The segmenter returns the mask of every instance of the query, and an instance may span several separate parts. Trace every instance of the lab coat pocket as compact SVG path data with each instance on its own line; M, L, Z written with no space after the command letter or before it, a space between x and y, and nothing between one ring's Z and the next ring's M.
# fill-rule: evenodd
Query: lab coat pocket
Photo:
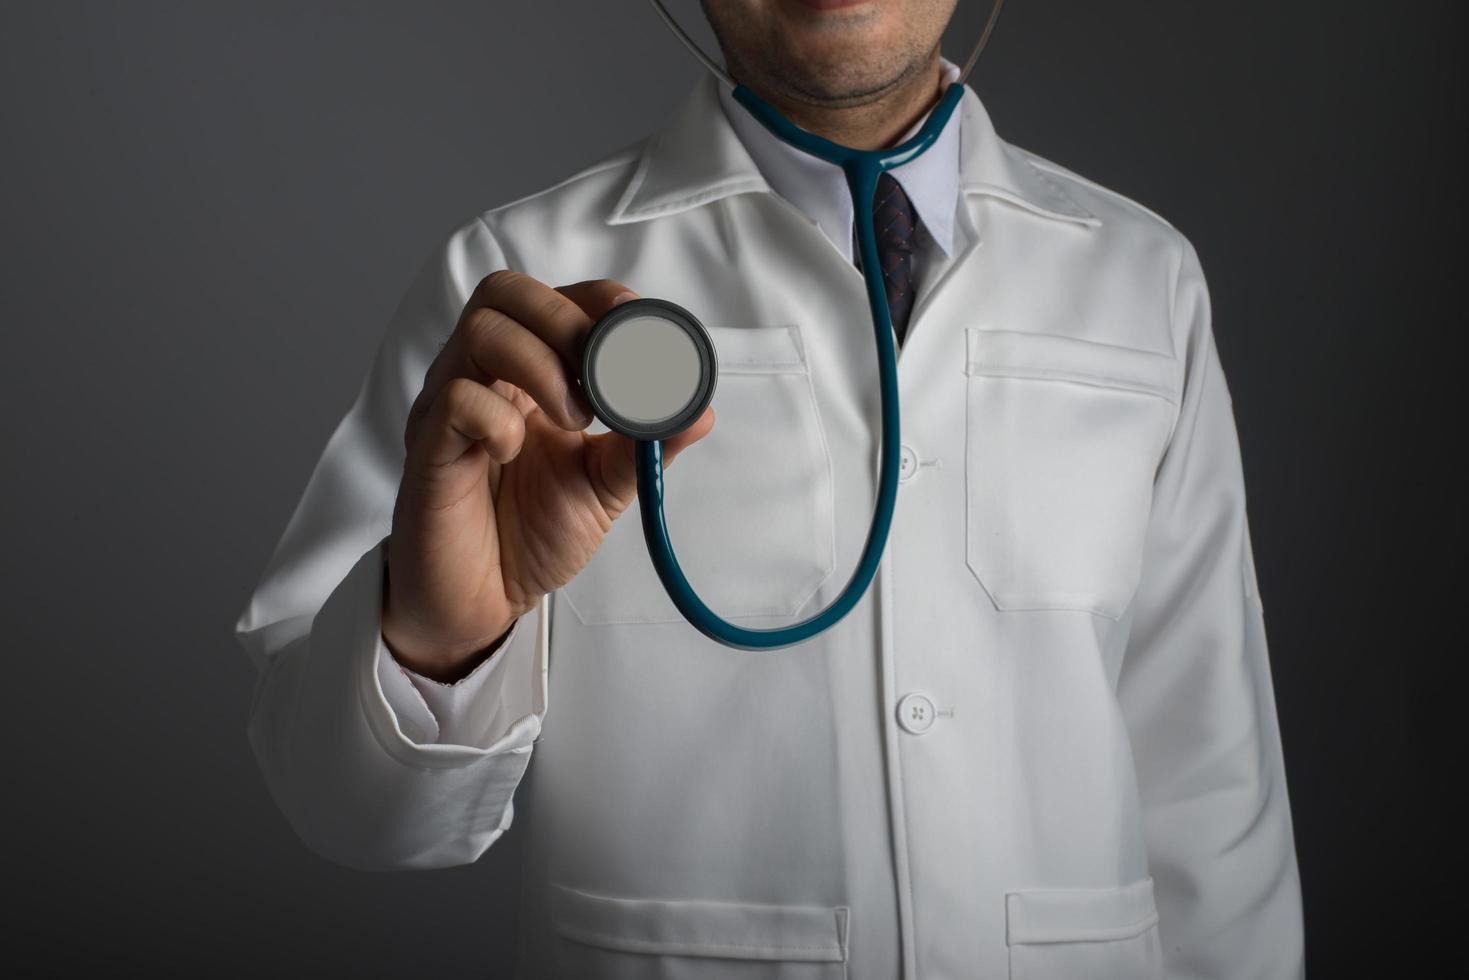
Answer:
M1177 361L1168 355L1059 335L968 328L966 332L966 548L969 567L999 610L1076 609L1117 620L1125 609L1138 584L1155 474L1176 418L1182 374Z
M849 910L845 907L797 906L706 901L660 901L603 896L555 884L550 885L551 917L559 938L557 976L597 978L601 980L699 980L719 978L757 980L844 980L846 974Z
M1162 980L1164 974L1152 878L1146 877L1124 887L1093 889L1043 889L1014 891L1006 894L1006 922L1011 980Z
M835 556L834 500L831 459L799 330L794 325L707 328L717 351L719 374L712 404L716 419L712 432L682 452L665 471L665 516L676 555L687 578L707 605L721 617L794 617L833 572ZM587 624L676 622L682 619L664 590L648 555L637 504L618 518L590 562L561 592L579 619ZM597 422L588 431L606 431Z

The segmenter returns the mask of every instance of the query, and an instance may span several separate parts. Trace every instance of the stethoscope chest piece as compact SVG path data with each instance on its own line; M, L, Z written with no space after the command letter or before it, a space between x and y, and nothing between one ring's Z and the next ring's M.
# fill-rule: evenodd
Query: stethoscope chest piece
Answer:
M699 419L713 397L717 378L717 358L713 342L703 325L690 312L666 300L633 299L616 306L593 324L583 344L580 382L597 418L612 430L634 439L648 441L667 440Z

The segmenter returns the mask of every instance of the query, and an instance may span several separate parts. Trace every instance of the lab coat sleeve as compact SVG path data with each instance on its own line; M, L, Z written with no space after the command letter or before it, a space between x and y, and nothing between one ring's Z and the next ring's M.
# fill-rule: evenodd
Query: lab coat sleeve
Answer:
M1303 929L1299 879L1262 608L1251 550L1241 458L1230 394L1215 345L1206 283L1194 249L1183 240L1175 294L1175 338L1184 366L1184 386L1169 446L1157 471L1142 577L1133 605L1130 638L1119 677L1119 701L1132 740L1167 976L1172 980L1277 979L1303 976Z
M341 864L372 869L437 867L470 863L507 829L513 816L512 795L526 767L545 712L545 659L549 635L547 598L518 622L514 633L490 659L496 662L476 691L478 730L474 744L445 744L425 703L415 717L399 717L385 693L383 658L391 659L381 636L381 607L387 540L405 453L401 434L428 367L450 334L469 295L482 276L504 265L504 257L485 224L477 219L457 229L423 266L394 314L353 403L330 437L257 586L235 624L236 636L259 670L247 727L249 739L271 793L293 827L312 849Z

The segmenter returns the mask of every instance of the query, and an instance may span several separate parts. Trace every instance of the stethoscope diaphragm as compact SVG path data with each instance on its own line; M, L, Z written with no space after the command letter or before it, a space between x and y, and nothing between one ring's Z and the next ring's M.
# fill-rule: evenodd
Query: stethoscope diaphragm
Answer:
M717 359L714 345L702 324L687 310L664 300L646 298L627 301L611 309L592 326L584 341L580 381L597 418L613 430L636 440L655 441L667 440L698 420L712 399L717 379Z

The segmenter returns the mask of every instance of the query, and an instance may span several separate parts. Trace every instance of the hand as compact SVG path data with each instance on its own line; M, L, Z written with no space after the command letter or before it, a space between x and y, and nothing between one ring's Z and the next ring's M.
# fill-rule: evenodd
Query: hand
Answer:
M405 428L406 461L393 513L382 621L382 636L397 660L416 672L441 681L455 681L474 668L490 645L545 594L566 584L590 561L614 521L636 499L635 441L612 431L592 436L582 431L591 421L590 407L576 379L583 337L598 316L635 294L612 280L590 280L554 289L526 275L501 270L479 283L450 337L429 368ZM713 428L712 408L662 448L665 465Z

